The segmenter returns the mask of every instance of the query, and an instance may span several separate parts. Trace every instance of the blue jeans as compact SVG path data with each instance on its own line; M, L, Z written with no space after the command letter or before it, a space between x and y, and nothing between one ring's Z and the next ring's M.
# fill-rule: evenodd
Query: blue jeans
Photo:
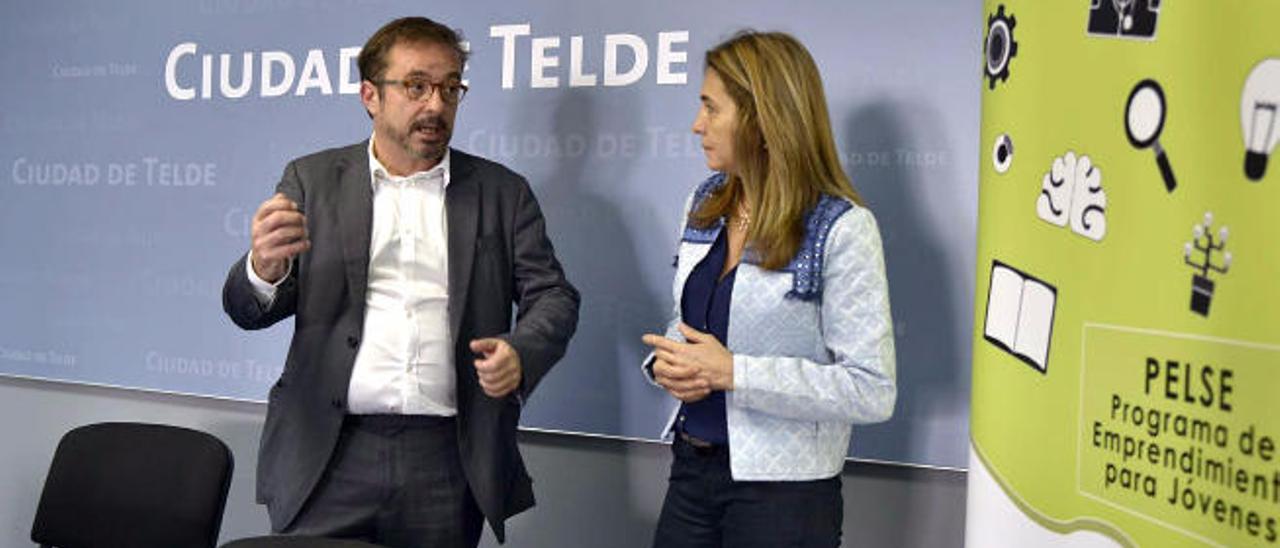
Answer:
M773 481L734 481L730 475L728 447L696 448L678 436L672 447L674 456L669 483L653 544L654 548L790 548L831 548L840 546L843 506L840 475L824 480L791 482Z

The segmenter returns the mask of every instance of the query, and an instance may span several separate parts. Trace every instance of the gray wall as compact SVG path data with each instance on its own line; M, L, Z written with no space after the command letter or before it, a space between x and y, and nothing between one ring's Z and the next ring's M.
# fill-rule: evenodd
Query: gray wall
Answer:
M52 453L61 435L79 425L104 421L144 421L186 426L210 432L225 441L235 454L236 468L223 526L222 542L265 532L268 527L264 508L253 502L253 474L264 407L260 405L0 377L0 428L6 442L0 447L0 527L0 547L30 546L29 534L35 508ZM666 445L555 434L523 432L521 446L534 481L539 505L510 522L509 547L648 547L665 488L669 456ZM963 544L965 481L964 473L851 462L844 471L846 546L944 548ZM497 546L489 532L481 546Z

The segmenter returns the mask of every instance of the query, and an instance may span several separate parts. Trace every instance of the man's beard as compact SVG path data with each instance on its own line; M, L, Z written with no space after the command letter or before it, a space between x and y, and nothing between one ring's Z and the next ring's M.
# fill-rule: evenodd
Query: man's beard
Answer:
M401 144L404 149L415 156L426 160L437 161L442 158L451 138L451 127L443 116L437 115L429 115L412 122L401 139ZM434 131L439 139L422 145L414 137L420 131Z

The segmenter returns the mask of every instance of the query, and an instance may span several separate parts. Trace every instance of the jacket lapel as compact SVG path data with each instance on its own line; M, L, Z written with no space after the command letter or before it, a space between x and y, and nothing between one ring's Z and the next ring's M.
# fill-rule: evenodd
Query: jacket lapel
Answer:
M480 183L472 177L474 166L468 156L455 150L451 150L451 179L447 188L445 201L448 236L448 275L449 325L451 335L457 343L462 316L466 306L478 232L478 223L480 203Z
M678 247L677 268L674 288L679 288L679 292L673 292L673 297L678 306L679 304L689 277L698 264L705 260L724 226L723 221L714 226L699 230L691 228L687 230ZM691 234L690 230L697 230Z
M689 236L691 229L687 229L685 235L680 244L681 249L687 253L687 256L682 258L688 259L688 264L692 265L696 265L704 259L711 249L724 227L724 222L722 221L715 225L701 230L698 238Z
M372 216L372 185L367 158L368 140L361 146L350 147L351 152L340 157L335 165L339 182L337 207L342 249L352 302L361 308L365 306L371 238Z

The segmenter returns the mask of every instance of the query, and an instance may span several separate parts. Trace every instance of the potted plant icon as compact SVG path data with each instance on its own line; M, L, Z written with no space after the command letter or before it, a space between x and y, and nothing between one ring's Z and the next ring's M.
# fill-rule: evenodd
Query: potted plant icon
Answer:
M1220 228L1216 237L1210 230L1213 219L1212 212L1206 212L1203 222L1193 226L1193 240L1184 244L1183 248L1184 262L1198 272L1193 274L1190 310L1204 316L1208 316L1211 301L1214 293L1215 283L1208 276L1211 271L1226 275L1233 259L1230 252L1223 252L1221 266L1213 263L1213 253L1223 251L1229 232L1226 226ZM1191 259L1194 251L1197 257L1195 260Z

